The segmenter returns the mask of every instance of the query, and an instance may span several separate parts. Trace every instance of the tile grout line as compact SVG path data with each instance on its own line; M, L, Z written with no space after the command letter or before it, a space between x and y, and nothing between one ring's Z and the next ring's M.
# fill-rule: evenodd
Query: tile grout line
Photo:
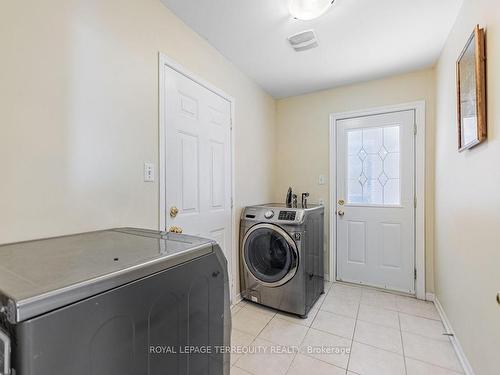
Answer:
M334 364L330 362L324 360L320 358L314 357L308 354L302 354L305 356L311 359L313 359L326 364L330 366L332 366L339 369L344 370L347 372L348 370L336 364Z
M298 346L299 350L295 353L294 353L293 357L288 366L285 372L285 375L288 374L295 359L299 353L298 352L300 352L302 344L304 341L306 336L309 331L310 327L309 326L305 334Z
M312 329L316 330L318 329L312 327L313 324L317 317L326 298L326 297L330 292L332 288L333 284L332 284L328 290L324 292L325 297L318 307L315 317L307 327L307 331L303 338L302 339L299 345L299 352L308 334L311 330ZM314 357L307 354L302 354L310 358L340 369L345 370L346 375L348 370L341 367L333 364L329 362L323 360L319 358ZM289 372L294 361L296 357L299 353L295 353L295 354L286 371L285 375ZM332 334L325 331L319 330L318 331L330 334ZM335 335L333 335L342 338L345 338L341 336ZM352 341L351 339L351 343L352 345Z
M423 334L409 331L403 330L401 330L401 331L411 335L418 336L418 337L430 340L434 340L433 341L446 343L450 341L441 340L434 337L427 336Z
M442 322L440 318L436 318L436 319L421 315L400 310L399 308L393 309L382 306L375 304L363 302L362 303L362 299L360 303L366 306L377 308L393 312L400 313L414 317L425 319L433 321L438 321ZM415 299L415 301L420 301L416 299Z
M312 327L313 322L315 321L320 309L324 302L324 299L319 306L317 310L318 310L313 320L309 326L304 326L308 328L306 333L299 344L299 348L300 348L305 339L305 338ZM272 317L253 339L250 345L254 343L262 332L270 323L275 317L280 320L276 311ZM288 374L288 373L298 353L295 353L284 375ZM233 366L250 373L249 371L242 368L236 365L241 359L248 354L245 354L233 364ZM328 364L335 367L341 368L330 363L307 355L308 357L319 360L324 363ZM279 345L269 340L259 338L262 340L268 342L272 344ZM317 331L332 334L328 332L320 330ZM341 336L335 334L335 336L346 339ZM288 323L299 325L301 325L296 323L292 323L288 321ZM243 305L239 312L245 308ZM325 292L325 299L328 292ZM347 374L347 369L345 369L345 370ZM351 344L352 346L352 339Z
M357 319L356 315L357 315L357 312L356 314L355 316L351 316L340 314L336 312L332 312L327 310L320 309L319 311L318 309L318 313L321 312L325 312L332 315L342 318L346 318L348 319L355 320ZM358 306L357 311L359 308Z
M299 349L300 348L305 339L305 338L310 330L313 323L316 319L317 315L319 312L321 307L324 302L324 299L318 307L316 314L313 320L309 326L306 326L307 330L299 345ZM271 318L261 330L257 334L253 339L250 344L251 346L256 341L259 336L270 323L278 315L276 311ZM235 362L231 367L234 366L244 371L249 372L246 370L236 365L243 358L249 354L245 354ZM285 373L285 375L288 373L298 353L295 353ZM235 313L235 315L243 310L248 305L245 305ZM261 338L261 339L275 345L272 341L266 340ZM329 288L328 292L325 292L325 298L329 292L331 288ZM299 325L300 324L288 322L290 323ZM239 331L245 333L247 332ZM327 363L329 362L324 362Z
M236 363L232 366L231 365L231 369L233 367L239 368L238 369L252 375L256 375L255 374L236 365ZM231 374L231 371L230 372Z
M348 287L361 289L365 289L371 291L375 291L377 292L390 294L403 297L411 298L415 298L414 295L403 292L400 292L396 290L392 290L374 286L366 284L361 284L353 283L345 281L335 281L334 283Z
M352 337L350 339L350 350L348 360L346 364L346 368L345 369L339 366L333 364L329 362L323 360L319 358L313 357L306 354L309 357L331 365L338 368L345 370L346 375L349 371L348 367L349 367L350 360L355 331L359 313L359 309L361 304L361 295L357 302L358 306L355 320L355 324ZM317 317L317 315L309 327L308 333L312 329L324 333L338 337L344 339L348 339L348 338L329 332L316 328L312 327L313 324ZM325 298L322 302L318 309L318 315L320 311L327 311L325 310L321 310L321 307L325 301L327 296L333 288L334 284L333 283L327 294L325 292ZM336 314L335 315L343 316L344 315ZM354 319L351 316L350 319ZM335 313L330 313L333 314Z
M424 319L435 322L438 321L442 323L442 321L439 317L439 319L435 319L419 315L412 314L407 312L398 310L398 313L405 315L422 319Z
M421 359L410 356L406 357L404 358L406 358L429 365L433 367L436 367L445 370L454 374L461 375L465 375L465 373L463 372L457 372L457 370L445 367L441 366L443 365L438 365L434 363L429 362Z
M388 353L397 355L401 357L405 357L401 353L385 349L378 346L377 346L356 340L352 340L355 342L362 345L371 347L372 348ZM411 358L410 356L409 358Z
M405 370L405 374L408 374L407 370L406 357L404 345L403 338L403 334L399 312L398 313L398 319L400 331L401 344L402 348L403 358Z
M306 353L303 355L316 360L334 367L342 369L347 371L348 370L336 364L334 364L325 360L324 359L315 357ZM311 329L323 333L324 333L341 338L342 339L348 340L347 338L333 334L330 333L325 331L319 330L310 326L308 330L308 333ZM307 337L307 332L306 335Z
M358 307L356 315L355 324L352 336L350 348L349 355L346 367L346 375L348 371L349 373L349 368L351 359L353 343L354 343L354 339L356 332L357 324L359 315L359 311L361 303L361 300L358 304Z
M319 332L334 336L342 339L349 340L353 341L353 337L351 338L339 335L340 334L330 332L325 330L314 327L313 328L312 325L307 328L309 328L315 330ZM355 322L355 326L354 329L356 327L356 323ZM350 318L354 320L356 319L352 318Z
M433 319L426 316L418 315L405 311L401 311L397 305L397 311L377 304L362 303L362 298L356 298L357 308L353 333L350 345L350 351L346 367L346 369L321 359L305 354L308 357L338 368L348 372L351 359L352 350L354 342L359 342L354 337L357 329L358 321L364 321L359 316L361 305L365 305L382 310L396 312L398 315L398 324L400 332L400 336L402 345L403 358L405 363L405 373L407 373L406 362L406 358L413 358L407 357L404 348L402 335L403 333L401 322L401 314L430 321L440 321L442 324L442 320ZM291 361L288 366L286 373L288 373L298 354L304 354L300 349L304 342L307 335L313 330L321 332L344 339L349 339L337 334L313 327L314 322L315 322L320 311L324 311L337 316L353 319L353 317L326 310L322 310L322 306L325 304L327 296L331 295L347 302L352 301L352 299L345 296L335 294L334 283L330 287L325 290L325 295L323 299L316 309L316 315L309 325L304 325L289 320L288 323L298 325L307 328L306 332L299 345L299 350L295 352ZM260 334L264 331L275 318L280 320L287 321L287 319L282 319L275 310L269 320L253 339L251 343L255 343ZM416 358L415 360L445 369L452 370L426 361L424 361ZM402 354L387 350L368 344L364 344L374 348L396 354L400 355ZM415 335L435 341L442 341L438 339L415 333ZM242 306L235 314L236 316L252 304L246 306ZM366 321L368 323L385 327L385 325ZM232 365L242 368L236 365L239 360ZM262 339L265 341L272 343L272 341ZM246 333L244 331L239 332Z
M319 332L338 337L339 338L348 340L368 346L378 350L404 357L403 353L394 351L379 347L379 346L356 340L354 338L350 339L344 336L317 328L312 326L307 328L309 328ZM370 324L397 331L401 333L404 332L425 338L440 342L445 342L443 341L413 333L399 330L396 328L383 325L363 320L358 318L356 322L355 328L357 324L357 321L361 321L361 322ZM451 370L445 367L439 366L423 360L411 357L407 357L409 358L421 361L422 362L446 369Z
M304 336L299 344L299 351L301 351L301 348L304 341L307 335L311 329L312 325L316 319L321 307L323 304L325 299L323 299L323 301L321 303L318 307L316 314L314 318L311 322L310 325L307 326L307 330ZM285 373L285 375L289 373L290 369L298 354L299 353L295 353L295 354L287 369ZM325 298L330 291L331 289L331 285L327 292L324 292Z
M398 314L398 323L400 334L402 337L402 332L401 325L399 319L399 315L400 313L415 317L433 321L437 320L419 315L412 314L408 312L404 312L400 311L400 309L396 307L396 310L385 307L387 306L382 306L375 304L366 303L362 303L362 297L358 304L358 314L356 318L356 323L355 328L357 328L357 321L365 321L359 318L359 310L362 304L370 307L388 311ZM390 351L373 345L361 342L354 339L354 336L352 339L352 343L357 342L372 347L376 349L381 350L401 356L405 362L405 357L403 349L402 338L401 338L401 342L403 354L399 352ZM375 323L368 321L365 322L367 323L398 330L394 327L386 326L382 324ZM319 329L310 327L317 330L323 332L337 336L342 337L336 334ZM393 294L389 292L385 292L388 294ZM405 364L405 372L406 370L406 362ZM344 316L340 314L336 315ZM327 311L326 309L322 311ZM350 363L350 357L349 360Z
M255 337L254 342L262 332L269 324L274 318L275 317L277 313L275 312L269 320L264 326L257 334Z
M250 343L249 346L253 344L258 337L262 332L269 324L276 315L277 314L275 311L271 318L261 330L255 335L253 339ZM237 367L237 363L243 358L249 354L247 353L243 355L231 366L230 367L234 366L249 373L252 373L238 366ZM247 305L246 305L242 307L235 315L244 309ZM262 340L267 341L273 344L275 344L267 340L262 339Z

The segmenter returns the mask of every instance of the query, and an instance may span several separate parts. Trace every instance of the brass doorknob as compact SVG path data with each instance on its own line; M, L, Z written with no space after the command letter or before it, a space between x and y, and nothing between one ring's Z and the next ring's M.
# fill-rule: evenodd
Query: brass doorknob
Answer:
M182 228L177 226L172 226L169 228L169 232L175 233L179 233L179 234L183 232Z
M173 206L170 209L170 216L171 218L175 218L177 215L179 211L179 209L177 207Z
M340 216L344 216L344 211L340 210L336 212L338 213L337 214Z

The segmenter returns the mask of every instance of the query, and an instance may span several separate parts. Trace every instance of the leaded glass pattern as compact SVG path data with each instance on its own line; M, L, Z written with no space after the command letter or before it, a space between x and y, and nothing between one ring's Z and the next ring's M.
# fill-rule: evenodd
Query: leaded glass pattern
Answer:
M394 205L400 205L400 126L388 126L349 130L347 134L347 150L348 154L347 165L347 202L353 204Z

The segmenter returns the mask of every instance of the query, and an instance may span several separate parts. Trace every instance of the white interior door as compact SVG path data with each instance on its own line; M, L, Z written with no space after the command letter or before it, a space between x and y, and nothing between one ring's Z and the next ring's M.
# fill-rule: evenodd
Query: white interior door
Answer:
M342 281L363 284L410 293L415 293L414 271L415 267L414 221L415 183L415 150L414 133L415 115L414 110L338 120L336 124L337 154L337 185L336 220L337 278Z
M231 280L232 261L231 250L232 244L231 200L232 193L231 184L231 105L229 101L177 71L165 66L165 86L166 146L165 197L166 207L162 207L166 212L166 230L181 228L183 233L214 239L219 243L226 257Z

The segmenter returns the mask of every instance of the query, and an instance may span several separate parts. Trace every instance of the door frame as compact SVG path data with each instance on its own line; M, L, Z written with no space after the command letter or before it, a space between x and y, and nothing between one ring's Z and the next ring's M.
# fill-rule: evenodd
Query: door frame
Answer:
M227 94L223 91L192 72L163 53L159 51L159 160L159 230L162 231L166 229L167 214L166 205L166 179L167 173L166 169L167 137L167 121L165 101L166 97L165 76L164 68L167 67L172 69L183 75L205 88L226 100L230 103L230 167L231 174L230 178L231 184L231 225L230 232L231 238L228 253L232 258L227 262L231 272L230 289L230 294L231 304L235 299L235 277L237 274L237 252L234 250L238 248L237 238L238 238L234 204L235 200L235 185L234 181L235 171L235 135L233 129L235 122L235 98Z
M415 110L415 128L416 132L415 141L415 197L416 201L414 226L415 234L415 261L416 277L415 284L416 298L426 300L425 279L425 203L426 199L425 192L425 144L426 122L426 102L423 100L407 103L378 107L365 110L359 110L346 112L334 113L330 115L329 137L330 163L329 173L330 189L330 220L329 231L330 235L328 277L330 281L336 281L337 277L336 240L337 236L336 219L335 209L336 205L337 185L336 187L337 168L336 145L337 141L336 128L337 121L353 118L395 112Z

